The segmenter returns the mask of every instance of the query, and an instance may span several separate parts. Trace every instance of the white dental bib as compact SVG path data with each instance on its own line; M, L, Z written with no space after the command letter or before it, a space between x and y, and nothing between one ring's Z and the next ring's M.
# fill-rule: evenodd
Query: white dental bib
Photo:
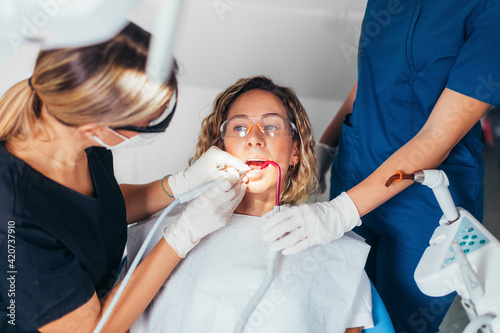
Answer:
M237 322L246 305L260 285L266 271L268 244L262 240L262 226L267 220L267 216L257 217L234 214L225 227L203 239L177 267L148 307L131 328L131 332L187 332L211 332L216 333L233 332ZM370 285L363 268L370 247L353 236L346 236L329 244L315 247L291 256L279 256L276 267L275 279L267 293L252 315L244 332L344 332L345 328L361 326L372 327ZM128 259L131 263L157 216L129 228ZM159 230L171 223L175 217L168 217ZM162 238L159 232L152 244ZM150 245L148 253L154 245Z

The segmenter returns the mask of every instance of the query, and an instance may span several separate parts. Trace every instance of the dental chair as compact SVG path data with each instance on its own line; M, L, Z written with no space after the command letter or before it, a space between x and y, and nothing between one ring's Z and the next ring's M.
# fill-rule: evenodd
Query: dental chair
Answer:
M363 332L368 333L394 333L395 331L388 313L382 300L380 296L371 282L372 304L372 314L374 323L374 327L369 329L363 330Z

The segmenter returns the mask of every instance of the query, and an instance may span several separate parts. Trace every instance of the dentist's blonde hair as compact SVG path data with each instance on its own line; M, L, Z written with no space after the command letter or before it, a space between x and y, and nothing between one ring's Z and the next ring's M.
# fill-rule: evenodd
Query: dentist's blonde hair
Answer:
M144 120L161 109L165 109L177 88L175 73L175 65L167 82L160 84L148 79L146 72L146 62L150 39L150 34L131 23L109 41L99 44L85 47L42 51L38 56L30 86L28 80L21 81L4 94L0 100L0 141L25 141L31 139L43 130L38 120L43 105L58 120L67 126L78 126L91 123L113 127L130 125Z
M213 110L203 121L195 155L190 160L190 165L199 158L212 146L217 146L224 150L223 142L221 138L220 127L227 118L229 110L236 99L245 92L257 89L269 92L279 98L285 108L289 120L297 126L297 132L293 138L298 145L300 156L299 163L293 168L289 168L285 178L284 188L280 200L281 204L297 204L306 201L318 187L316 161L314 154L315 143L313 139L311 125L306 112L295 93L291 88L280 86L276 84L270 79L264 76L256 76L241 79L218 95L214 101Z

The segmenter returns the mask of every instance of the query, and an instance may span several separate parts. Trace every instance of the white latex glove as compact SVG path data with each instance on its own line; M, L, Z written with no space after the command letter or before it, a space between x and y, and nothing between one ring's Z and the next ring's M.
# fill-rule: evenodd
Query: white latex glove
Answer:
M198 244L201 238L217 230L225 225L244 196L246 189L246 184L241 182L238 172L232 168L226 171L219 171L220 174L225 174L226 179L222 181L194 200L187 204L179 218L168 227L163 230L163 235L165 239L180 257L184 258L191 249Z
M173 194L176 198L180 195L218 177L220 170L225 167L232 167L239 171L247 171L251 169L239 159L226 152L214 146L209 149L190 167L169 177L168 182Z
M315 154L317 161L318 168L319 174L319 179L320 193L324 193L326 189L325 173L327 173L331 166L334 158L337 153L338 149L339 148L335 147L329 146L323 143L317 143L315 150Z
M273 241L271 248L272 251L278 251L282 250L283 255L295 254L308 248L318 244L325 244L341 237L346 232L361 224L359 214L355 205L347 193L344 192L337 197L329 202L315 203L306 204L289 208L269 218L269 221L263 226L264 232L264 241Z

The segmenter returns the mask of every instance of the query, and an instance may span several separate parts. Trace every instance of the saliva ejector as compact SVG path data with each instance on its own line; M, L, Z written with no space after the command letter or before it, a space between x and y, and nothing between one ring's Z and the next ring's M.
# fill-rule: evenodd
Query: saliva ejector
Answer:
M217 184L225 179L225 177L220 177L220 178L213 180L181 195L170 204L162 213L157 220L148 234L132 263L120 286L107 309L93 332L94 333L99 333L102 329L109 318L119 299L141 259L145 251L152 238L162 221L175 206L181 203L186 203L196 198ZM244 176L248 171L240 171L239 173L240 177Z
M462 304L470 321L463 333L477 332L480 328L484 332L500 333L500 271L500 242L478 221L466 210L460 207L456 207L448 189L449 181L445 173L440 170L423 170L410 174L404 174L399 171L386 182L387 187L394 181L408 179L427 186L432 189L441 209L444 213L429 242L429 246L425 251L414 273L414 278L420 290L428 296L438 297L446 295L456 291L462 298Z
M239 320L238 321L234 332L239 333L243 332L251 315L266 293L273 281L278 252L268 250L268 265L262 282L260 286L245 308ZM270 165L277 167L278 175L275 204L272 213L274 215L280 212L280 201L281 175L281 170L278 164L273 161L265 161L260 170L265 168Z

